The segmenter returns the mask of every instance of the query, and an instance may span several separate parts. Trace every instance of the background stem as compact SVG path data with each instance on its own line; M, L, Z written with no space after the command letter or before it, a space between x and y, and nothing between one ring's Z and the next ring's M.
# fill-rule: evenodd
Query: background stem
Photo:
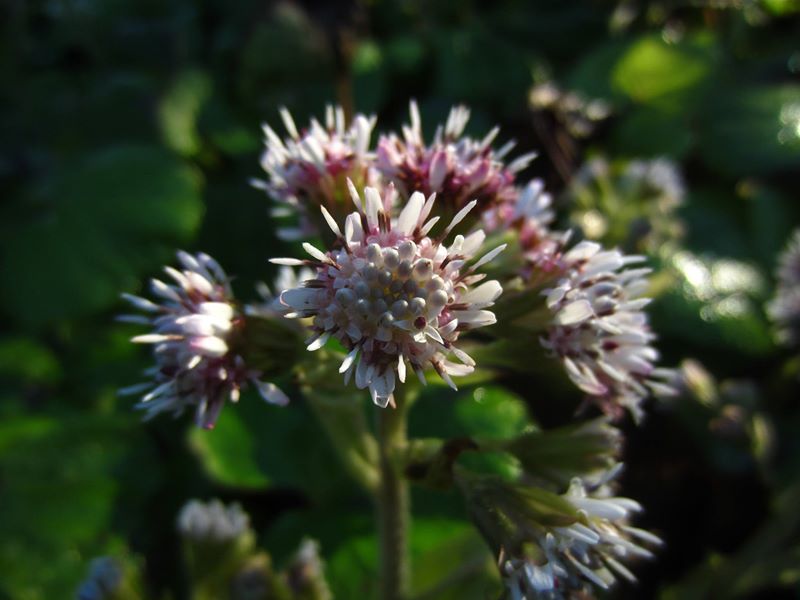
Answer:
M381 478L377 499L377 511L380 558L380 600L401 600L407 597L409 592L409 579L408 532L410 521L410 500L408 482L401 471L399 457L407 442L406 415L407 406L401 390L395 390L396 408L378 409L378 434L380 458L379 462Z

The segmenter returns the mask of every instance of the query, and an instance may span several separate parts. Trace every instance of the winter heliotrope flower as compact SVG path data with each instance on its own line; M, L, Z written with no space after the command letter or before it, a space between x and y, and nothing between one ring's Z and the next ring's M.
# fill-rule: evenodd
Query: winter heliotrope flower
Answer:
M577 510L578 520L570 525L527 528L531 536L520 552L509 551L500 561L501 570L512 600L531 600L543 598L557 600L576 597L572 593L591 594L590 584L605 591L611 588L619 577L635 583L636 578L624 563L634 559L652 559L654 554L645 546L658 546L663 543L656 535L628 524L630 516L641 511L642 507L635 501L628 498L613 496L606 482L619 472L619 464L601 482L591 483L578 478L573 479L567 492L560 497Z
M268 402L283 405L289 400L274 384L259 381L259 371L249 368L234 347L245 322L244 316L235 303L228 277L218 263L208 255L201 253L194 255L179 251L177 255L181 270L165 266L165 272L174 280L170 285L154 278L150 285L155 301L127 294L122 296L144 315L124 315L118 320L151 326L153 332L133 337L133 342L153 344L156 365L146 371L152 381L122 389L121 393L137 394L146 391L137 407L146 411L146 420L164 411L179 415L189 408L194 408L196 424L205 428L212 428L226 400L238 401L241 388L252 383Z
M420 192L414 192L397 216L393 218L394 190L390 185L382 199L377 189L367 187L364 191L364 204L354 186L350 183L350 191L357 210L346 217L343 231L323 206L322 212L337 240L337 248L324 252L307 243L303 246L314 260L274 259L277 264L314 266L317 275L300 287L282 292L281 301L293 311L286 317L310 317L313 334L307 349L318 350L333 336L349 351L340 368L347 382L354 375L357 388L369 388L373 401L383 407L392 403L396 380L405 381L408 365L424 380L423 370L430 364L448 384L455 387L450 376L471 373L475 362L455 345L460 333L495 323L495 315L488 310L503 290L497 280L475 285L484 277L475 271L502 251L504 245L496 248L471 265L466 265L481 248L486 235L480 229L467 236L456 235L449 247L443 243L453 229L477 203L473 201L460 210L439 236L429 236L439 217L428 219L435 200L435 194L426 199ZM450 354L459 360L458 364L449 360Z
M492 149L492 143L500 130L496 126L480 141L463 134L470 115L469 110L463 106L452 107L444 126L439 126L431 143L426 145L423 136L420 116L416 103L412 101L410 105L410 124L404 126L402 138L394 134L383 136L378 141L376 167L386 180L395 184L400 191L407 195L414 191L426 194L436 193L450 214L454 214L473 199L477 200L479 213L516 195L514 180L517 173L525 168L534 157L534 153L522 155L507 165L502 162L515 144L511 141L498 150Z
M261 157L261 165L269 177L266 181L253 181L254 185L265 190L278 202L285 206L287 215L299 213L301 220L299 229L285 228L277 230L281 238L296 239L316 231L314 220L318 215L311 207L324 206L335 215L348 206L345 182L348 178L362 185L370 184L372 177L372 156L369 150L371 134L376 122L375 116L356 115L350 124L346 124L344 112L341 107L327 106L324 125L314 118L306 129L298 129L290 113L284 108L280 112L288 137L283 140L269 125L264 125L266 147ZM284 216L280 210L275 212L276 216Z
M613 416L619 416L623 409L628 409L637 420L642 416L641 402L651 391L661 395L673 395L674 391L667 383L675 376L672 370L655 368L658 353L652 344L655 338L643 309L651 301L643 296L649 286L645 277L650 271L646 268L627 268L645 259L638 256L626 256L615 250L602 250L599 244L583 241L565 253L562 259L563 277L547 292L546 304L553 314L553 320L542 342L543 346L561 358L572 381L598 403L602 409Z

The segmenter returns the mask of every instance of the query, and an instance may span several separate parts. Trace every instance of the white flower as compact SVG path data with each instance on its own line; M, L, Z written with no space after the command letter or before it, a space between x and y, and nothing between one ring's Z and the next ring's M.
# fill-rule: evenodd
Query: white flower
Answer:
M417 190L426 195L437 193L439 200L454 214L473 199L477 199L479 213L515 195L514 176L531 162L536 154L526 154L505 165L503 161L514 145L512 141L496 151L490 146L500 130L496 126L481 141L463 135L470 111L464 106L453 107L444 126L438 126L432 144L427 145L423 139L421 121L416 102L410 103L410 124L404 126L402 139L396 135L381 136L377 148L377 169L405 195Z
M225 543L233 541L250 530L250 521L248 516L242 509L240 505L235 503L226 506L220 501L215 499L210 501L191 500L182 507L177 520L177 529L183 537L196 543Z
M254 185L265 190L290 210L276 210L274 214L278 216L299 212L301 217L301 229L279 229L279 235L285 239L297 239L316 230L309 217L316 218L316 212L308 214L311 207L323 205L334 214L338 214L337 205L347 177L364 185L372 181L371 167L370 138L377 119L373 116L356 115L350 124L346 126L343 108L327 106L324 126L313 118L307 129L299 130L287 109L281 109L280 114L289 136L284 140L268 125L263 125L266 147L261 158L261 165L268 175L267 181L253 181Z
M649 326L647 315L643 310L650 300L643 297L648 285L646 277L650 269L628 267L643 260L640 256L625 256L616 250L605 251L596 243L583 241L563 255L563 276L552 289L546 290L546 303L553 315L553 320L542 342L543 346L561 358L572 381L582 390L594 398L605 411L617 416L623 407L627 409L638 419L642 416L641 401L652 391L660 395L673 395L675 391L664 382L674 379L673 371L653 367L659 355L651 343L656 339Z
M658 546L663 543L656 535L627 524L630 516L643 510L638 503L628 498L612 496L608 482L620 472L622 465L617 465L595 483L575 477L567 492L561 496L577 510L579 519L570 525L533 528L534 536L530 541L537 549L534 558L523 553L502 558L501 568L512 599L531 600L542 598L557 599L572 597L570 592L587 591L587 583L607 591L620 577L635 583L636 578L624 563L637 559L653 557L653 553L644 546Z
M244 317L236 306L227 276L217 262L206 254L191 255L184 252L177 252L181 270L165 266L165 272L174 280L171 285L155 279L150 282L155 301L127 294L122 296L144 315L124 315L118 320L148 325L153 332L133 337L132 342L153 344L156 365L147 371L152 381L121 390L122 394L146 392L137 407L146 411L146 420L164 411L178 415L188 408L194 408L196 424L205 428L212 428L226 399L237 402L243 386L252 382L267 401L283 405L289 400L275 385L258 381L259 373L248 368L244 360L231 346L244 325Z
M788 344L798 344L800 340L800 230L796 230L779 258L777 274L778 284L775 298L767 306L768 314L778 327L778 337L781 342Z
M308 346L309 351L319 349L333 336L349 351L340 369L347 382L354 375L357 388L369 388L373 401L380 406L392 405L396 379L404 383L408 364L424 380L423 369L430 364L447 383L455 388L450 375L463 375L473 371L474 361L455 345L460 333L495 323L495 315L488 310L503 290L498 282L490 281L473 286L484 277L475 271L499 254L505 246L497 247L471 266L465 265L481 248L485 235L480 229L466 237L458 234L448 248L442 242L475 205L475 201L468 204L457 214L441 235L433 238L428 234L439 218L428 219L435 200L416 191L396 217L392 217L394 194L391 186L383 199L373 187L364 189L365 205L351 183L350 192L357 209L346 218L343 232L323 206L322 211L338 241L338 249L323 252L309 244L303 246L314 260L274 259L277 264L296 265L307 264L316 267L316 276L297 288L283 292L280 300L293 311L288 317L311 317L313 335ZM452 353L460 363L447 359Z

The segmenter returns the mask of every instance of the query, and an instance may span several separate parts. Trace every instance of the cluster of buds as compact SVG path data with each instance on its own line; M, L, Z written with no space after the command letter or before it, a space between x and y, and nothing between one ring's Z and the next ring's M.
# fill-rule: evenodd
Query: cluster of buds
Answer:
M775 298L769 304L767 308L769 315L778 328L778 338L783 343L795 345L800 342L800 230L796 230L779 258L777 273L778 284Z
M621 471L619 463L594 481L584 478L574 478L564 494L556 494L544 489L510 482L494 477L472 475L461 480L472 518L498 555L498 561L510 598L517 600L540 598L564 599L590 592L590 585L605 590L612 587L619 577L634 582L635 578L625 563L654 557L649 547L662 545L661 539L649 532L629 524L630 517L641 511L641 506L632 499L614 496L609 482Z
M613 110L609 103L601 99L588 99L579 93L562 89L554 81L547 81L536 85L530 90L529 101L532 109L536 111L545 111L551 114L574 138L585 138L590 137L599 124L610 116Z

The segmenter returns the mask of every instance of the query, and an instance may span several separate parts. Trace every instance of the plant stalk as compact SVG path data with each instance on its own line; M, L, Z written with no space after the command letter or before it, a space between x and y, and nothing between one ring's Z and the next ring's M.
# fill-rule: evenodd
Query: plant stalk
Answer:
M378 409L378 429L380 482L377 498L377 512L379 543L380 573L380 600L403 600L408 597L410 570L409 566L408 537L410 521L410 498L408 482L401 470L400 456L407 444L407 406L401 390L395 390L396 408Z

